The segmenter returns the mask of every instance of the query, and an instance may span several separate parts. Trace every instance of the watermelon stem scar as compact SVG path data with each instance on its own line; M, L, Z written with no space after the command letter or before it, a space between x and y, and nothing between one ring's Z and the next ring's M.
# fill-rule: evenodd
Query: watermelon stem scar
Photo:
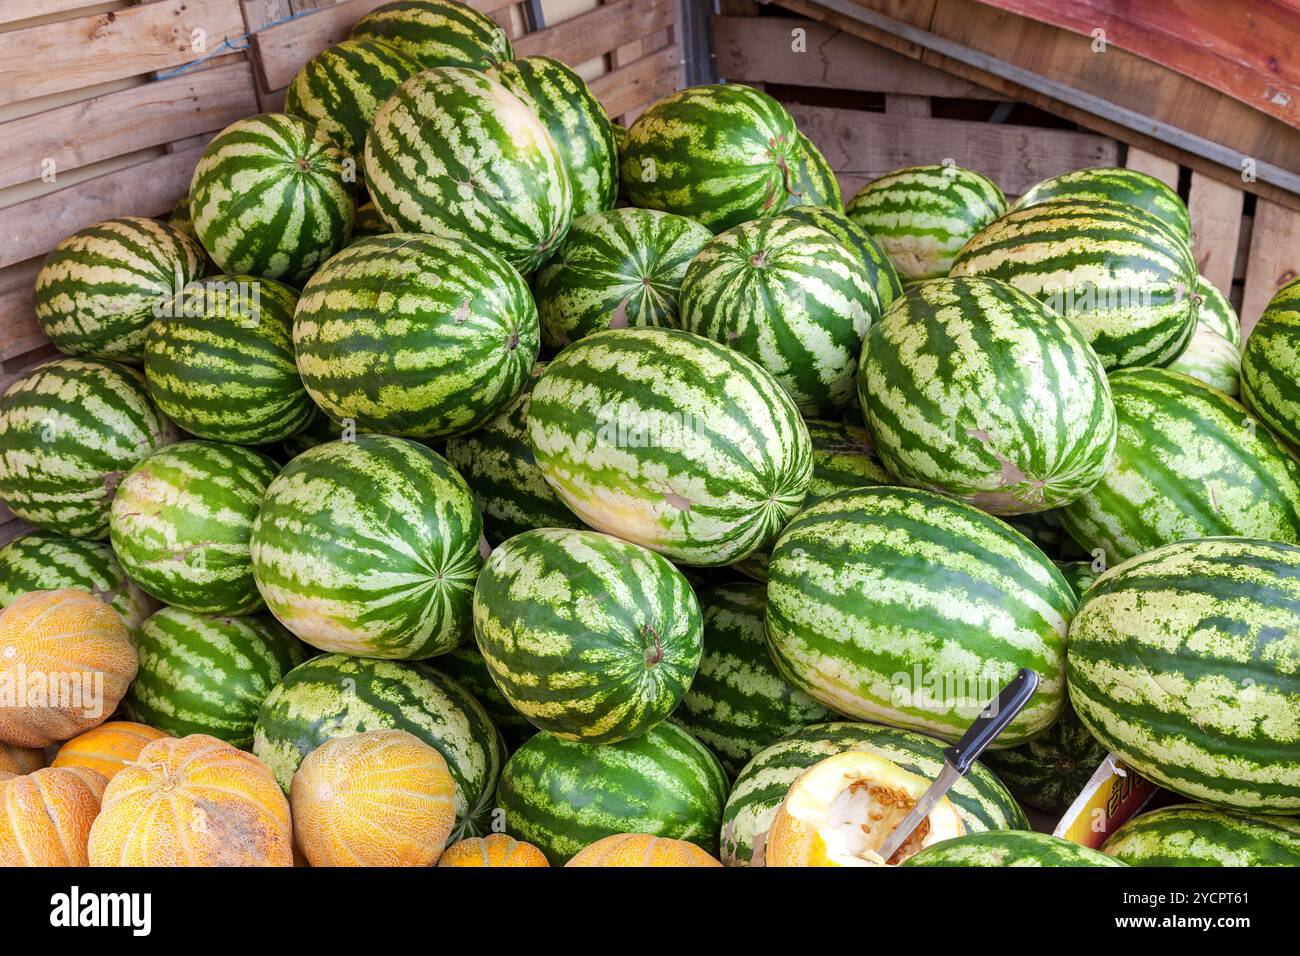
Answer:
M643 625L643 631L649 633L653 639L652 647L646 650L645 661L647 669L652 668L659 664L664 658L664 654L658 633L653 626L647 623Z

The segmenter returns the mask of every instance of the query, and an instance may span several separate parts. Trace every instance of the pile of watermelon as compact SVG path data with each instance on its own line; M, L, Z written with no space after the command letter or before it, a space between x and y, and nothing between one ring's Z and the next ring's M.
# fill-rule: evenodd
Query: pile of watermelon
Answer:
M36 280L36 319L63 354L15 381L0 401L0 498L35 530L0 549L0 604L31 590L78 587L111 602L135 637L141 668L124 704L127 716L174 736L206 733L253 751L286 790L302 759L328 739L386 728L404 729L441 751L457 784L457 837L505 830L559 865L599 838L630 831L690 841L729 865L762 865L764 836L789 786L820 758L859 750L933 778L945 747L1021 667L1038 672L1040 690L951 798L973 842L931 862L1073 859L1027 831L1026 806L1060 815L1108 752L1195 806L1143 816L1112 848L1126 863L1300 863L1300 279L1280 290L1244 347L1232 307L1198 274L1187 208L1169 187L1130 169L1083 169L1045 181L1011 203L989 178L947 162L888 173L845 202L824 157L773 97L737 83L682 89L617 127L573 68L544 56L516 57L496 23L450 0L406 0L380 7L297 75L282 112L241 119L214 137L170 221L123 217L80 230L53 250Z

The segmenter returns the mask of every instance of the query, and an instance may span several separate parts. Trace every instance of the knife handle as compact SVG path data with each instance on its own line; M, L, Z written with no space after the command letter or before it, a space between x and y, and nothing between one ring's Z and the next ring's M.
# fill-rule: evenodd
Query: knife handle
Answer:
M1038 688L1040 680L1039 675L1031 669L1022 668L1017 675L981 713L956 744L944 750L945 758L961 775L965 775L983 752L1021 711Z

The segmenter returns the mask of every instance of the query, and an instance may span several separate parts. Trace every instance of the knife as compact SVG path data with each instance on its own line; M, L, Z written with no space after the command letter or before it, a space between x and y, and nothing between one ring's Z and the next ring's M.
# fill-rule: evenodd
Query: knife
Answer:
M981 713L956 744L944 749L944 765L940 774L889 836L878 852L887 862L929 814L935 805L970 769L988 746L1023 709L1035 692L1040 682L1039 674L1023 667L1017 675Z

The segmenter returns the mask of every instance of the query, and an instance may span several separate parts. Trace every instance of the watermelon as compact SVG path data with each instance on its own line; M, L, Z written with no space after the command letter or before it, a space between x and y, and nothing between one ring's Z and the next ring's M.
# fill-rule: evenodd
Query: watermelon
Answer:
M1096 561L1055 561L1056 565L1069 584L1076 597L1080 598L1102 572L1096 566Z
M902 865L912 867L1117 867L1125 864L1100 852L1048 834L1022 831L1008 831L972 834L933 844L905 861Z
M713 237L711 230L685 217L654 210L620 208L577 218L556 255L536 273L534 285L543 343L557 350L598 330L642 326L672 326L677 323L679 289L689 263Z
M1032 186L1013 204L1012 209L1021 209L1057 199L1113 201L1138 208L1157 217L1190 245L1192 238L1192 226L1188 209L1175 190L1159 180L1138 170L1120 167L1092 167L1072 171L1048 178Z
M1103 852L1131 866L1164 867L1220 867L1275 866L1300 867L1300 820L1233 813L1198 804L1181 804L1161 808L1131 819L1110 836L1102 847Z
M800 189L797 168L804 155L793 119L785 108L768 94L738 83L690 87L667 95L641 114L629 128L621 152L621 187L632 206L663 210L697 220L717 233L749 220L777 214Z
M1142 775L1189 799L1243 811L1291 814L1300 813L1300 663L1293 644L1300 631L1300 548L1285 543L1239 538L1208 538L1172 544L1150 551L1105 572L1085 594L1070 628L1068 677L1071 702L1083 723L1101 743Z
M586 524L656 550L681 563L710 566L730 563L767 544L802 503L811 473L811 450L807 430L790 398L767 372L731 348L679 330L644 328L598 332L568 347L550 363L534 388L527 420L537 466L565 503Z
M935 280L913 287L897 301L868 334L858 375L859 396L882 462L905 484L942 492L996 514L1015 514L1059 508L1088 491L1106 472L1116 441L1116 416L1103 368L1079 330L1005 282L964 278Z
M847 752L864 752L888 759L904 769L933 780L943 768L943 742L921 734L868 723L831 722L804 727L761 750L740 772L727 799L722 822L721 859L727 866L763 866L766 834L789 788L805 770L829 756ZM1029 829L1025 814L997 777L979 762L947 794L969 832Z
M1231 397L1238 396L1241 362L1241 352L1225 337L1201 321L1187 349L1167 368L1195 378Z
M509 746L516 747L537 733L537 729L511 705L494 682L485 660L474 643L469 642L436 659L438 669L455 680L480 703Z
M34 531L16 538L0 548L0 608L6 607L28 591L73 589L87 592L108 603L118 612L129 631L134 633L156 607L154 601L125 574L112 549L107 543L70 538L48 532Z
M1201 382L1168 369L1136 368L1111 373L1110 382L1119 422L1119 436L1111 465L1102 481L1059 513L1066 529L1079 544L1112 565L1164 544L1184 539L1221 535L1237 535L1295 542L1300 538L1300 466L1284 446L1237 402Z
M260 709L254 729L253 752L268 765L286 794L301 760L327 740L382 729L401 729L414 735L441 753L456 784L457 822L449 841L486 832L491 812L492 794L502 763L500 737L481 705L457 682L426 663L405 663L327 654L307 660L291 670L269 694Z
M608 117L584 80L564 63L546 56L530 56L511 60L487 71L537 114L557 147L570 183L574 218L613 208L618 196L618 151Z
M377 40L396 47L417 61L423 69L445 66L461 66L481 70L511 58L513 52L506 32L488 16L454 0L399 0L379 6L360 19L352 28L350 38Z
M663 557L637 545L594 532L569 529L539 529L513 537L492 552L477 580L473 603L475 638L496 684L512 705L538 728L564 739L604 745L639 736L664 719L679 704L700 663L702 626L699 606L687 580Z
M121 476L150 453L177 439L176 427L159 412L148 393L144 376L135 370L100 359L60 358L43 364L15 380L0 398L0 497L15 515L41 529L77 538L102 539L108 536L109 508Z
M764 639L765 588L757 583L724 584L700 592L699 601L703 615L704 649L697 675L672 718L713 751L732 779L752 757L779 738L811 724L829 720L832 714L805 694L791 687L774 667Z
M192 238L197 244L197 236L194 230L193 221L190 208L190 197L188 193L177 200L168 216L167 222L176 229ZM151 223L156 220L143 220ZM203 256L206 258L206 251Z
M35 281L34 315L40 328L59 350L67 354L130 361L141 359L147 326L181 289L206 273L206 256L196 240L184 230L149 218L123 217L88 226L60 241L46 257Z
M462 478L435 452L410 440L367 434L350 441L334 441L314 447L291 461L268 487L251 533L252 568L259 591L276 618L303 641L319 649L378 658L419 659L447 652L464 641L472 631L472 590L481 566L482 519Z
M952 264L952 276L980 275L1007 281L1075 324L1084 334L1107 370L1140 365L1164 366L1178 357L1191 339L1197 324L1196 264L1186 241L1149 212L1112 202L1059 199L1012 211L971 238Z
M336 421L352 419L360 430L420 438L439 437L473 430L491 419L518 393L540 350L536 308L522 277L503 258L470 243L429 235L393 234L373 237L350 246L323 266L305 286L294 317L293 338L301 378L312 400Z
M783 216L750 221L723 232L704 247L687 269L680 291L680 327L731 346L769 371L807 417L825 417L848 405L863 338L881 313L870 275L855 252L827 231Z
M1286 284L1273 296L1247 340L1242 358L1240 387L1243 402L1267 425L1293 445L1300 445L1300 278Z
M525 274L532 271L554 252L566 234L572 218L572 192L561 153L542 122L529 107L494 78L467 68L443 67L420 73L403 83L377 112L365 145L366 183L378 212L395 232L429 233L469 241L497 253Z
M958 252L969 239L1007 211L1006 199L997 185L979 173L949 163L904 168L886 174L863 186L846 206L847 216L883 246L900 278L906 283L948 275Z
M127 574L148 593L169 605L200 613L236 615L249 613L262 607L250 562L250 533L264 493L279 469L270 458L252 449L206 441L181 441L151 454L124 475L109 512L111 544Z
M387 234L392 232L372 202L368 202L357 208L353 229L348 245L354 244L367 237Z
M1236 312L1220 290L1203 276L1198 274L1194 292L1200 299L1198 311L1198 327L1207 326L1227 339L1237 348L1241 347L1240 321Z
M276 446L274 453L267 451L285 463L307 450L330 441L354 438L357 433L354 421L351 425L340 425L318 410L305 427Z
M1022 803L1046 812L1060 814L1068 809L1109 753L1085 728L1067 702L1058 721L1046 732L1028 743L1009 749L987 751L984 761Z
M719 761L689 733L672 723L662 723L642 736L603 746L565 740L546 733L538 733L512 755L502 772L496 798L508 833L540 848L553 865L561 865L585 846L608 835L634 832L690 841L715 855L727 781Z
M802 512L782 533L771 555L765 630L774 661L789 682L834 711L859 720L871 720L956 741L978 713L1025 666L1042 678L1036 695L994 743L994 747L1013 747L1049 728L1064 704L1065 637L1076 600L1059 571L1037 548L1003 522L965 504L922 490L874 486L834 494Z
M787 210L782 214L785 218L815 226L829 233L855 252L866 267L871 279L882 314L902 293L902 285L897 272L882 246L844 213L832 209L815 206L798 206Z
M294 289L273 280L244 275L210 277L175 301L175 307L160 315L148 329L143 366L153 399L181 428L197 437L245 445L280 441L302 430L316 411L304 388L296 367L292 341L292 322L298 295Z
M786 198L786 207L798 207L802 206L826 208L838 212L843 210L843 200L838 181L833 170L823 154L803 133L796 131L797 154L793 165L793 189Z
M289 671L303 662L307 654L300 643L266 614L239 618L207 616L168 606L146 620L135 642L141 666L123 702L129 718L179 737L198 733L211 735L245 750L253 744L254 726L264 700Z

